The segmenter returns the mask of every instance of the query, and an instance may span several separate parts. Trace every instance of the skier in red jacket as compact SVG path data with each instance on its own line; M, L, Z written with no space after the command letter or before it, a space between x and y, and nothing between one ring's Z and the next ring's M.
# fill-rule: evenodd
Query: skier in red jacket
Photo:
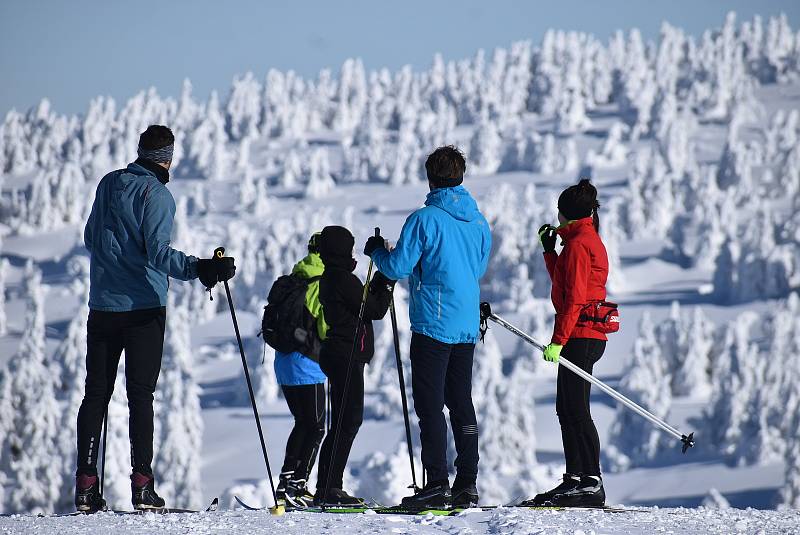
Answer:
M586 317L588 306L605 300L608 271L607 253L598 233L599 229L597 191L587 178L561 192L558 201L559 228L545 225L538 231L544 250L544 259L552 281L551 297L556 312L554 330L551 341L544 351L544 359L556 363L561 355L589 373L603 354L607 339L605 334L593 329ZM563 367L558 367L556 409L561 429L566 465L562 483L550 491L538 495L530 501L532 505L579 506L604 506L605 497L599 464L599 439L589 408L590 383ZM557 235L562 238L563 250L557 255L555 248Z

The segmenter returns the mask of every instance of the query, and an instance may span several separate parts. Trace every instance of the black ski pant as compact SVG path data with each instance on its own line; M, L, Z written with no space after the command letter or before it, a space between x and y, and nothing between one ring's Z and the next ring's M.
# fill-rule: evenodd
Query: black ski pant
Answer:
M294 418L294 426L287 441L284 461L281 473L295 480L307 480L325 432L324 426L325 420L325 390L324 383L304 385L281 385L282 390L290 411Z
M472 370L475 344L447 344L418 333L413 333L411 343L412 389L415 411L419 419L421 435L422 461L429 482L448 480L447 449L447 428L443 410L444 406L448 406L457 455L454 463L459 481L474 483L477 477L479 456L478 451L478 432L475 411L472 399Z
M589 403L591 384L563 366L559 366L557 380L556 410L561 428L567 473L600 476L600 467L599 463L600 449L598 433L591 416ZM593 366L604 353L606 342L601 340L582 338L569 340L563 347L561 355L588 373L592 373Z
M95 475L103 419L113 392L121 352L125 350L125 374L129 411L129 433L131 444L132 471L152 475L153 441L153 398L161 365L166 317L166 307L125 312L107 312L90 310L88 318L85 395L78 413L77 424L77 474Z
M330 470L330 488L342 489L343 484L343 475L355 437L363 421L364 399L364 363L354 361L351 368L349 384L345 393L344 389L347 377L348 355L326 354L324 347L320 359L320 367L328 378L331 392L331 427L324 439L320 450L317 481L317 490L321 495L324 491L329 470ZM339 435L335 453L333 451L333 443L338 429ZM341 428L338 427L340 415L342 419Z

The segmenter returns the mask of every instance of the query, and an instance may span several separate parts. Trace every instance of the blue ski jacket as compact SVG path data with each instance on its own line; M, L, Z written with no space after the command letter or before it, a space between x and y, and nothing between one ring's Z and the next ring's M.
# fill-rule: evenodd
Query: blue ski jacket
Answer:
M404 225L396 246L391 252L382 247L374 251L372 257L378 269L389 278L397 280L408 277L410 288L410 318L412 331L449 344L477 342L479 332L479 308L480 294L479 281L486 271L491 248L491 234L489 226L474 200L462 185L451 188L440 188L429 192L424 206L409 216Z
M190 280L197 277L197 259L170 247L170 243L176 206L171 193L159 180L154 172L137 163L131 163L124 169L111 172L100 181L90 215L84 231L84 243L90 254L90 289L89 306L92 310L119 312L167 306L168 276L181 280Z

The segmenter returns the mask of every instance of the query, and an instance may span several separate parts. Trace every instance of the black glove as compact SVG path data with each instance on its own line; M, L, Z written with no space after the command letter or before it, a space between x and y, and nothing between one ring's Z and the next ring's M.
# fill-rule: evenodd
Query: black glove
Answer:
M200 281L206 289L210 289L214 287L218 281L217 270L214 259L199 259L197 262L197 273Z
M227 257L218 258L213 261L216 263L217 277L219 282L230 280L235 274L236 269L234 259L234 257Z
M377 271L370 282L369 287L369 293L376 293L379 291L384 290L388 292L392 292L395 285L397 281L390 279L383 274L379 271Z
M385 248L385 241L383 237L379 236L371 236L367 241L364 248L364 254L369 257L376 250L380 248Z
M555 252L555 248L557 237L556 228L548 224L546 224L541 226L538 232L539 238L541 242L545 253L551 252Z
M235 274L236 269L233 257L221 257L223 258L199 259L197 265L197 271L198 277L205 288L210 289L214 287L216 283L230 280Z

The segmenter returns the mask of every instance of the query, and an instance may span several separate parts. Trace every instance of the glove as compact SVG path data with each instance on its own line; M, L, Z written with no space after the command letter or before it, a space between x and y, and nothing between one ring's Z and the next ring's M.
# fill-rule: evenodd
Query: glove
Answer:
M380 248L385 248L385 241L383 237L379 236L371 236L367 241L364 248L364 255L371 256L374 251Z
M545 347L544 354L544 360L551 362L557 363L559 359L563 346L555 343L551 343Z
M397 280L392 280L387 277L379 271L377 271L370 282L369 289L369 293L376 293L382 289L388 292L392 292Z
M206 289L210 289L214 287L218 281L217 270L214 259L199 259L197 262L197 273L200 281Z
M233 257L222 257L214 260L217 271L217 278L219 282L229 281L235 274L236 269L235 262Z
M539 239L542 244L545 253L551 252L555 252L556 239L556 228L548 224L546 224L541 226L538 232Z

